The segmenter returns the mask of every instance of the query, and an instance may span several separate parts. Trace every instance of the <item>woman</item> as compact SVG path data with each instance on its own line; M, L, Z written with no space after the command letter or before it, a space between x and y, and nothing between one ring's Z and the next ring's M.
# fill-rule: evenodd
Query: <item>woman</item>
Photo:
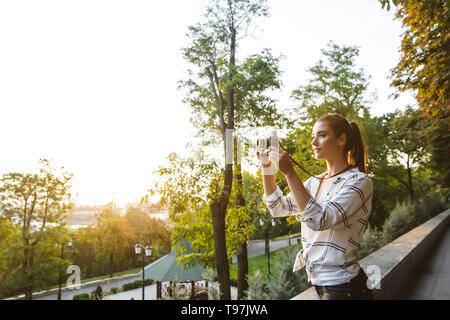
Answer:
M367 277L358 264L360 242L371 211L373 186L370 178L366 173L366 161L364 145L358 125L354 122L350 123L340 115L328 115L319 119L314 125L311 142L316 159L326 161L328 170L318 177L311 177L302 183L287 153L272 146L264 153L256 152L263 167L263 178L265 194L263 200L274 217L282 217L294 215L301 221L302 249L297 255L294 267L294 272L306 266L307 278L314 286L321 299L373 299L372 291L367 288ZM271 165L272 161L285 176L291 193L285 197L275 181Z

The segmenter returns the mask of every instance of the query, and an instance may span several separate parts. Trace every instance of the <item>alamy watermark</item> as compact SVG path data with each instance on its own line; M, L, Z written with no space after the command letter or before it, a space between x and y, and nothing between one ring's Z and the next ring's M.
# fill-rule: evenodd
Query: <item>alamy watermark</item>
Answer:
M71 274L68 278L66 283L66 287L71 290L76 289L80 289L81 287L81 274L80 267L76 265L70 265L67 269L66 274Z
M370 265L365 269L368 278L367 281L367 288L372 290L373 289L381 289L381 270L379 266L375 265Z

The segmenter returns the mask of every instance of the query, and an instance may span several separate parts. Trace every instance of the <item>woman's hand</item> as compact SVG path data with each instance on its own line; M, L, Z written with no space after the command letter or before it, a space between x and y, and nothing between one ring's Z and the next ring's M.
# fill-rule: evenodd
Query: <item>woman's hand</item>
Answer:
M274 163L281 172L287 177L291 175L296 173L290 158L287 152L278 148L271 146L269 148L268 157L270 161Z
M256 153L257 157L260 162L262 166L267 168L267 167L271 166L271 162L268 157L268 153L263 150L257 149Z

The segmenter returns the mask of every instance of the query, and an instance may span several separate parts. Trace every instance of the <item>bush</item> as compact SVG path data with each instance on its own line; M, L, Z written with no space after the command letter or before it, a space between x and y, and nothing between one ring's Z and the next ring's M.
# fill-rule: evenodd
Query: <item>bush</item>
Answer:
M306 272L292 272L293 263L296 258L297 252L296 248L287 248L279 250L274 262L273 268L273 272L271 273L270 280L267 285L269 298L275 300L288 300L297 295L308 288L308 285Z
M383 236L383 232L369 226L364 232L361 243L360 250L360 257L361 259L382 247L384 245Z
M410 230L414 227L416 223L417 217L414 217L414 212L413 205L410 201L406 201L401 204L397 204L397 205L386 220L383 225L383 242L386 244L394 240Z
M111 290L112 294L116 294L119 290L118 287L111 287L110 292Z
M424 222L447 209L447 207L446 203L441 200L437 198L427 197L420 202L417 207L420 216L420 220L422 224Z
M266 277L264 277L260 271L261 270L256 270L253 274L249 274L248 277L248 290L245 291L246 299L249 300L259 300L268 299L267 281Z
M397 204L397 205L385 221L383 227L383 242L386 244L394 240L407 232L423 223L446 209L447 205L439 199L431 198L426 198L420 202L416 202L406 201L401 204Z
M90 300L90 297L88 293L80 293L82 294L78 294L73 296L73 300Z
M308 285L306 272L293 272L292 268L297 254L298 248L294 246L278 250L274 256L274 261L270 278L270 282L259 270L248 276L248 281L249 287L246 293L248 300L268 299L281 300L287 300L299 294L308 288Z
M122 287L123 291L127 291L139 288L143 287L142 286L142 280L135 280L135 281L128 283L124 284ZM144 286L147 286L153 284L153 280L151 279L145 279L144 282Z
M102 285L98 285L96 288L96 289L93 293L92 291L93 300L102 300L103 298L103 290L101 286Z

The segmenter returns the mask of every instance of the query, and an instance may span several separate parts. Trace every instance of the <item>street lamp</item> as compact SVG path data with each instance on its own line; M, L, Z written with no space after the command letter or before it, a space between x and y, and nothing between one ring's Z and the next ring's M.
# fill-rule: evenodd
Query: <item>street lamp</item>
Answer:
M56 299L61 300L61 295L62 277L62 273L60 270L59 277L59 281L58 298ZM63 260L64 254L64 243L62 243L61 248L61 260ZM67 244L68 248L71 249L72 247L72 241L69 241Z
M146 256L147 258L151 257L152 253L152 248L149 243L143 250L143 246L142 246L139 241L135 246L135 252L137 256L141 256L142 258L142 300L145 300L145 289L144 285L145 275L145 260Z
M265 219L260 219L260 225L262 228L265 224L265 251L267 255L268 259L268 279L270 282L270 255L269 238L268 240L269 232L269 226L270 224L265 221L263 220ZM273 226L274 225L274 221L272 221Z

